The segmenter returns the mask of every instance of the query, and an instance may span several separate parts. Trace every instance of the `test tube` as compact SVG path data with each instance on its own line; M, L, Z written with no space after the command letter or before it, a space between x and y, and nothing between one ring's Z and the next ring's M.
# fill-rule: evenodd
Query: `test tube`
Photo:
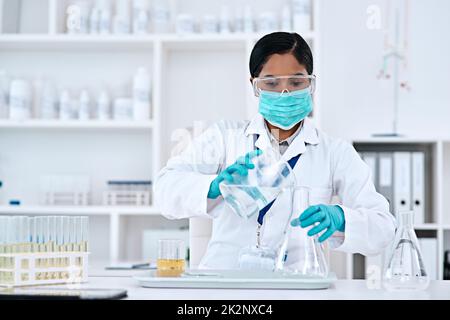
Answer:
M6 218L8 217L0 216L0 254L4 254L5 253L6 245ZM5 281L5 272L1 271L0 272L0 283L4 283ZM5 259L4 257L0 257L0 268L5 268Z
M35 248L35 252L38 254L44 252L43 235L43 217L39 216L34 218L34 226L35 242L34 246ZM42 268L44 264L44 262L42 258L36 258L35 262L35 266L38 268ZM39 280L41 280L43 275L41 272L37 272L35 277Z
M51 253L55 252L56 242L56 217L54 216L50 216L49 218L48 216L49 232L49 239L47 247L47 252L51 252ZM52 268L56 266L56 258L49 258L48 261L48 266ZM52 279L56 279L56 273L52 271L48 273L49 278Z
M84 252L87 252L88 250L89 229L89 219L87 216L83 216L82 218L81 216L82 235L82 246L81 250Z
M64 229L63 218L62 216L59 216L55 218L56 239L55 252L60 252L64 251L64 240L63 233ZM56 266L60 269L63 265L63 258L57 258L56 261ZM60 280L63 276L63 272L57 272L57 275Z
M66 252L70 252L72 251L72 247L70 241L70 217L64 215L63 220L63 251ZM63 267L68 267L69 265L69 260L66 256L66 258L63 258ZM63 278L68 278L69 275L67 271L64 271L62 274Z
M70 223L69 230L69 241L71 244L71 251L73 252L77 251L77 244L76 240L77 231L76 217L69 217L69 225Z

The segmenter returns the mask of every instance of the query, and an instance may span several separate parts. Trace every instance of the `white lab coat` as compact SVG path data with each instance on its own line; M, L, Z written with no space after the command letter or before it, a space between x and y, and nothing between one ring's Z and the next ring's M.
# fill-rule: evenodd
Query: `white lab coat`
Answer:
M166 218L173 219L203 217L213 219L212 235L205 255L198 268L226 269L238 267L239 252L243 247L256 244L256 215L247 221L241 218L228 207L221 196L216 200L207 199L210 184L220 171L234 163L236 159L257 147L263 150L271 147L270 139L264 124L264 118L259 114L250 121L218 121L195 139L184 152L170 159L157 178L154 190L156 204ZM394 237L395 221L389 210L388 202L381 194L377 193L373 184L369 167L363 162L351 144L343 140L330 137L316 128L312 120L306 118L301 130L281 158L287 161L298 154L302 154L294 170L298 185L312 188L313 197L312 204L322 203L329 204L333 196L338 196L345 216L345 233L337 232L328 240L328 248L350 253L360 253L364 255L375 255L382 252ZM281 194L265 217L263 239L263 246L275 246L279 244L282 228L288 218L290 203L290 196ZM305 230L298 227L298 233L293 236L306 236ZM260 135L255 143L255 135ZM291 250L299 250L297 246Z

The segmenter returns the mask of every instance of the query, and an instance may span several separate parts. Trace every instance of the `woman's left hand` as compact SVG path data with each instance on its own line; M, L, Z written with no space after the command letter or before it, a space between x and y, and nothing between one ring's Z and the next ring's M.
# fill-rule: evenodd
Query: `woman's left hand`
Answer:
M307 232L308 236L313 236L326 229L326 230L319 238L319 242L322 242L329 238L334 232L339 231L343 232L345 229L345 218L343 210L339 205L325 205L321 204L317 205L311 206L304 211L299 217L291 221L291 226L300 226L304 228L314 225L316 225Z

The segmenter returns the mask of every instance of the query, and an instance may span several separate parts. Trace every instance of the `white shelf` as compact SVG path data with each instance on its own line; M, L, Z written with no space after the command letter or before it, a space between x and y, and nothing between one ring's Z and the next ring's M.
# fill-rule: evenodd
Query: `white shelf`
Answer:
M218 34L198 34L159 34L137 35L82 35L60 34L0 34L0 48L3 50L38 50L61 49L91 49L108 50L112 49L124 51L130 51L138 49L151 49L157 41L168 47L178 49L182 48L191 49L202 49L202 45L214 48L228 46L244 46L249 41L255 41L264 35L257 33L246 34L242 33ZM313 40L316 36L314 32L309 32L301 35L308 40Z
M38 205L34 206L0 206L0 214L7 215L45 215L59 214L76 215L113 215L111 214L120 215L160 215L160 212L154 206L141 206L143 207L135 206L42 206Z
M146 121L118 121L112 120L108 121L92 120L43 120L35 119L22 121L2 119L0 122L0 129L56 129L60 130L69 129L91 129L100 130L104 129L123 130L149 130L153 128L153 121L150 120Z
M423 223L425 224L420 224L414 225L414 229L417 230L437 230L439 229L439 225L434 223Z
M439 139L435 139L419 137L391 137L385 136L387 137L364 137L351 139L353 143L415 143L432 144L437 143L441 140Z

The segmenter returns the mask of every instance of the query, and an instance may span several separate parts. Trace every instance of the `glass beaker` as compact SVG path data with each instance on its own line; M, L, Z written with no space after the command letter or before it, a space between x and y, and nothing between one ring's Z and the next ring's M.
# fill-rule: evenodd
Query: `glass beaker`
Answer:
M313 226L309 228L304 228L297 226L292 228L290 221L298 216L312 204L311 202L313 189L306 187L297 187L292 189L291 208L291 212L290 217L285 229L283 240L278 253L276 264L276 271L293 275L297 275L306 277L323 278L328 276L328 267L324 252L323 245L318 241L319 234L309 237L307 233Z
M240 251L239 256L239 269L246 270L259 270L274 271L275 267L276 259L277 255L276 250L272 249L268 247L263 247L256 245L252 246L245 247Z
M267 205L274 200L283 189L295 185L295 177L291 168L288 162L281 160L281 156L274 149L270 148L251 160L255 167L249 170L247 176L242 176L236 173L233 174L233 182L223 181L220 185L220 189L226 203L232 208L235 213L244 218L249 218L256 214Z
M157 270L156 274L160 277L178 277L184 272L185 268L185 258L186 254L184 242L183 240L173 239L163 239L158 241L158 249Z
M428 287L430 279L425 269L419 244L413 226L413 219L414 215L413 211L404 211L399 213L399 225L397 229L392 247L383 274L383 286L388 290L422 290Z

